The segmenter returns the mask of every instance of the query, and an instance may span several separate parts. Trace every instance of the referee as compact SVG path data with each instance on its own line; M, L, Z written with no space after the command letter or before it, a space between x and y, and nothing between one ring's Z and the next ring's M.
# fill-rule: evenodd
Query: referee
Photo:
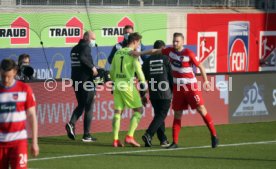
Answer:
M151 147L151 141L154 134L156 131L159 140L162 147L168 147L169 143L165 134L165 123L164 121L167 116L170 107L172 96L172 91L173 81L171 73L171 68L168 56L160 55L155 56L150 56L144 63L142 67L145 77L148 82L150 98L151 103L154 109L154 113L155 115L151 123L142 138L145 143L145 147ZM158 39L154 44L154 49L161 49L166 47L164 42Z
M88 88L86 84L90 83L91 84L93 80L93 76L95 76L99 73L93 63L91 52L91 48L96 45L96 37L95 33L91 31L88 31L84 33L83 37L76 46L73 47L71 51L71 69L72 67L71 77L73 81L73 85L78 105L73 112L69 123L66 124L66 128L67 134L70 139L75 140L75 123L85 110L84 117L84 127L83 125L84 130L82 142L93 142L97 140L94 138L90 135L90 130L91 122L93 114L93 107L95 94L95 90L94 83L92 87Z

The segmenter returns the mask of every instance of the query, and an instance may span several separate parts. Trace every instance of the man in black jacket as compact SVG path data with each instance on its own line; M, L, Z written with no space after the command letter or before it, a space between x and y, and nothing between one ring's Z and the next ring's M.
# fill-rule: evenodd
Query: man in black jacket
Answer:
M116 52L122 48L126 47L128 44L128 38L129 34L134 32L134 30L133 26L129 25L126 25L123 30L123 34L124 38L123 41L120 42L114 45L110 54L108 57L108 63L111 64L114 56ZM141 51L145 50L145 46L141 43L137 50L140 51ZM139 60L141 64L143 61L146 57L147 56L143 56L140 58L139 56Z
M82 114L84 109L85 112L84 117L84 130L82 142L92 142L97 140L90 135L90 130L91 122L93 115L93 108L95 93L95 85L92 81L94 76L98 74L97 70L93 63L91 52L91 48L96 45L96 37L95 33L91 31L88 31L84 33L83 37L76 46L73 47L71 51L71 66L72 70L71 73L71 77L73 81L73 85L78 105L73 112L69 123L66 124L66 128L67 134L70 139L75 140L75 124L76 122Z
M151 147L151 139L156 131L161 146L166 147L170 145L165 134L165 123L164 121L170 108L171 101L172 97L172 91L173 81L171 73L171 68L169 60L167 56L161 55L156 56L150 56L144 63L142 67L145 75L146 80L148 81L148 85L150 97L151 102L154 109L154 113L155 115L151 123L142 138L145 143L145 147ZM164 42L158 39L154 44L154 48L157 49L165 48L166 47Z

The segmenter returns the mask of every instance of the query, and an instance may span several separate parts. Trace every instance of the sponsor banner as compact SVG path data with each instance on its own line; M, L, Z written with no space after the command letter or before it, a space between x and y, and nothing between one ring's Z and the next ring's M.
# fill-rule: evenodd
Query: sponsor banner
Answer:
M143 45L152 45L154 41L153 39L158 39L166 41L167 33L166 29L167 23L167 14L131 14L127 15L121 14L88 14L84 13L74 14L64 14L62 13L58 14L49 13L21 14L9 14L5 13L0 15L0 19L1 23L0 28L0 39L1 43L0 48L17 48L60 47L70 47L78 42L86 30L94 30L96 34L97 44L101 46L111 46L123 39L123 27L126 25L131 25L134 27L134 31L141 33L143 37Z
M248 71L249 53L249 22L239 21L230 21L228 25L228 72L243 72Z
M17 62L19 54L25 53L29 54L31 58L30 60L31 65L34 69L34 75L35 79L44 79L53 78L57 79L62 78L71 78L71 63L70 52L72 48L65 48L16 48L0 49L0 60L5 58L9 58L13 59ZM92 48L92 57L94 64L99 67L104 68L109 71L111 65L106 61L109 55L113 46L105 46L101 47ZM195 52L196 52L196 46L184 46ZM152 44L148 46L145 46L146 50L152 48Z
M65 124L69 121L73 111L77 105L73 89L67 81L63 81L66 86L62 86L62 81L57 81L57 88L52 92L45 90L43 82L39 82L29 83L33 90L36 98L37 104L36 108L38 121L39 135L40 137L45 136L66 135ZM105 90L106 91L98 91L97 93L93 111L93 117L91 129L92 133L103 132L111 132L112 128L113 108L114 104L113 100L113 96L110 92ZM228 124L228 96L224 91L221 92L216 89L211 92L203 92L203 96L207 110L212 116L215 124ZM205 125L200 115L194 110L191 110L183 112L182 123L183 126ZM138 127L138 130L144 130L149 126L154 114L151 104L148 104L145 110L141 121ZM127 108L122 115L121 126L121 130L124 131L128 130L130 120L133 112ZM223 75L217 76L209 76L216 86L226 86L229 82L228 77ZM76 125L76 134L83 134L83 118L81 117ZM171 128L173 121L173 112L171 109L166 120L166 126ZM54 82L49 85L53 86ZM203 79L197 78L201 81Z
M203 64L205 68L207 73L215 73L217 69L217 32L198 32L197 49L197 59ZM199 70L196 72L200 72Z
M263 121L269 121L276 120L276 110L275 97L276 99L275 91L276 81L274 80L276 73L268 73L266 74L245 74L233 75L233 91L229 93L229 98L230 102L229 107L229 115L230 123L256 122Z
M204 58L209 55L213 56L212 52L215 52L216 70L213 72L250 72L262 70L270 69L275 70L273 67L273 60L275 45L275 38L276 24L273 20L276 16L276 13L261 13L255 14L251 13L235 14L218 14L187 14L187 43L191 45L197 45L199 57L197 58ZM214 71L210 68L212 57L208 60L201 60L206 67L207 65L207 71L212 72ZM268 66L259 68L260 66L260 57L268 58L264 62L270 62ZM217 39L217 46L211 49L213 43L215 36ZM265 37L267 37L267 42L265 42ZM210 33L213 34L211 37ZM265 43L267 43L265 48Z
M260 66L259 70L262 71L267 71L276 70L276 31L262 31L260 32L259 45L259 52Z

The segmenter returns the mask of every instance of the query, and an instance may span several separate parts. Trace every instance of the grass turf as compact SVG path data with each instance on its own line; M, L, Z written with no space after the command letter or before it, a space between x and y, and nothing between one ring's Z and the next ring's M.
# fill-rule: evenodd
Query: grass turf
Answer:
M78 135L76 141L71 141L65 136L55 137L39 138L40 152L40 156L35 160L30 157L29 168L44 169L109 169L182 169L247 169L276 169L276 143L258 144L251 144L239 146L222 146L215 149L210 148L210 136L206 126L198 127L182 127L179 142L180 150L168 151L161 148L156 137L154 137L153 142L154 146L150 148L135 148L131 147L117 148L111 147L112 139L112 133L96 133L95 135L99 141L92 143L81 143L81 135ZM263 123L240 124L222 125L216 126L219 136L221 145L226 145L236 143L240 143L266 141L276 141L276 122L267 122ZM143 143L141 137L144 131L137 131L135 135L138 142ZM168 138L171 138L171 128L166 131ZM126 132L120 132L121 139L125 137ZM90 155L76 157L76 155L82 155L87 154ZM53 157L52 159L42 159ZM208 145L208 147L199 147ZM65 156L74 156L72 157L63 157ZM147 150L155 150L151 152ZM132 152L134 151L142 151L140 152Z

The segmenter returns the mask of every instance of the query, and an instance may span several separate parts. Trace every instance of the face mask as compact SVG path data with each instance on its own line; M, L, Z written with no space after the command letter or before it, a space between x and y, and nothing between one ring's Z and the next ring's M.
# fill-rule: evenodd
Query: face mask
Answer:
M130 33L126 33L125 35L124 33L124 40L128 40L129 34Z
M91 40L89 45L91 46L89 47L95 47L96 43L96 40Z

